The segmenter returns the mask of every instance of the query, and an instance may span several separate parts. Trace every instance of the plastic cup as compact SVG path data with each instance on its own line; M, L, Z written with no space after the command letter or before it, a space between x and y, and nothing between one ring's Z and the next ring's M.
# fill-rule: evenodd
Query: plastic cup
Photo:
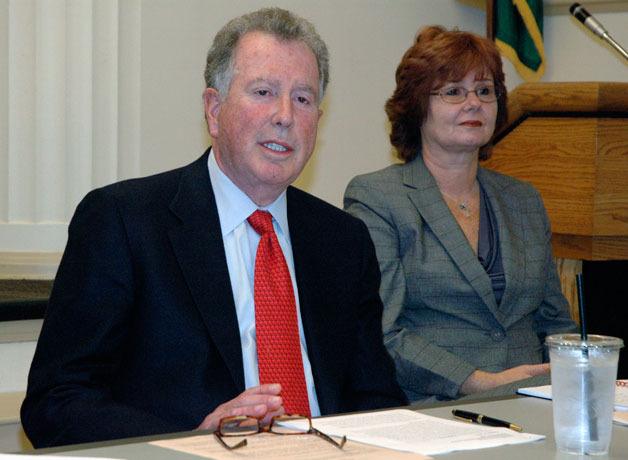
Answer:
M623 347L623 342L620 338L590 334L584 342L579 334L559 334L546 337L546 343L549 349L551 371L554 430L556 445L559 451L581 455L607 455L610 446L619 350Z

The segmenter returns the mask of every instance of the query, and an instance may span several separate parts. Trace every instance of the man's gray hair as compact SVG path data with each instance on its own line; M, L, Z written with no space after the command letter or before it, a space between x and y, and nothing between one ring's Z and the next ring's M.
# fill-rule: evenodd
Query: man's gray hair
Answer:
M218 32L208 53L204 76L207 87L215 88L223 96L227 94L233 76L234 52L239 41L245 34L256 31L263 32L274 36L282 40L299 41L308 46L316 57L319 75L319 103L322 99L329 80L329 58L327 46L315 30L313 24L289 11L274 7L266 8L232 19Z

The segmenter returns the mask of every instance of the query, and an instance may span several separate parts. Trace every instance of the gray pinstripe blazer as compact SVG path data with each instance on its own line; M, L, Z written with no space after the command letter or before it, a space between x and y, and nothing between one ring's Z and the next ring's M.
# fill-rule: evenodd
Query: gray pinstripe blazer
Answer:
M562 294L551 251L549 222L540 195L530 184L482 168L478 169L478 179L488 196L498 224L499 240L506 280L506 285L501 304L497 305L489 278L443 199L435 181L419 155L415 160L354 178L347 187L344 200L345 210L365 221L375 244L382 275L380 293L385 306L383 328L386 345L396 364L398 380L411 402L428 398L446 399L459 397L459 387L474 370L499 371L521 364L540 363L547 359L542 344L545 335L575 329L575 324L570 318L567 301Z

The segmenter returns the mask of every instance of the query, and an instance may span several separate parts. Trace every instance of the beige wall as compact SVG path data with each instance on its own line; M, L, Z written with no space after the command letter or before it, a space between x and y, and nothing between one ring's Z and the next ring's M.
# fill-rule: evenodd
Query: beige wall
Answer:
M322 0L312 1L284 0L273 3L291 9L313 21L330 48L332 66L330 87L325 101L316 152L296 185L340 207L345 186L354 175L383 167L395 161L388 143L387 122L382 106L394 88L394 71L402 54L411 43L418 28L428 24L440 24L485 34L485 16L483 10L455 0ZM180 8L168 0L143 4L142 25L142 174L167 169L197 157L207 143L201 112L202 69L204 54L214 31L228 18L268 3L257 1L224 2L184 1ZM545 39L548 62L544 81L628 80L628 66L566 13L546 16ZM616 6L613 13L595 13L618 41L628 47L628 11ZM506 61L507 83L511 89L522 82L512 66Z
M331 57L331 81L323 106L324 113L319 130L318 144L315 154L296 185L340 207L345 186L354 175L386 166L393 160L387 137L387 128L383 105L393 89L395 68L402 54L411 43L419 26L435 23L483 32L485 27L483 11L451 0L321 0L313 1L283 0L272 4L288 8L311 20L329 46ZM201 101L203 59L213 34L228 18L269 3L260 1L219 2L197 1L183 1L187 8L178 8L172 1L160 0L157 8L153 2L143 4L142 107L142 173L166 169L197 157L208 143L203 124Z

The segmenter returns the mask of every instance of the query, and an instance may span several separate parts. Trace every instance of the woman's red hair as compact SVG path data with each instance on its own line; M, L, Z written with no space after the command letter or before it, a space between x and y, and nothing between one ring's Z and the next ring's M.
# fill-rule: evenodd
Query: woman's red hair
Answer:
M396 89L384 107L391 124L390 141L397 151L399 158L405 162L411 161L419 154L422 141L420 131L427 113L431 92L447 82L462 80L470 71L478 71L478 77L492 78L499 97L495 132L499 131L506 122L507 116L507 93L501 58L498 50L492 41L473 33L455 30L449 31L440 26L428 26L420 31L412 45L403 56L396 72ZM490 154L491 142L480 149L480 159L486 159Z

